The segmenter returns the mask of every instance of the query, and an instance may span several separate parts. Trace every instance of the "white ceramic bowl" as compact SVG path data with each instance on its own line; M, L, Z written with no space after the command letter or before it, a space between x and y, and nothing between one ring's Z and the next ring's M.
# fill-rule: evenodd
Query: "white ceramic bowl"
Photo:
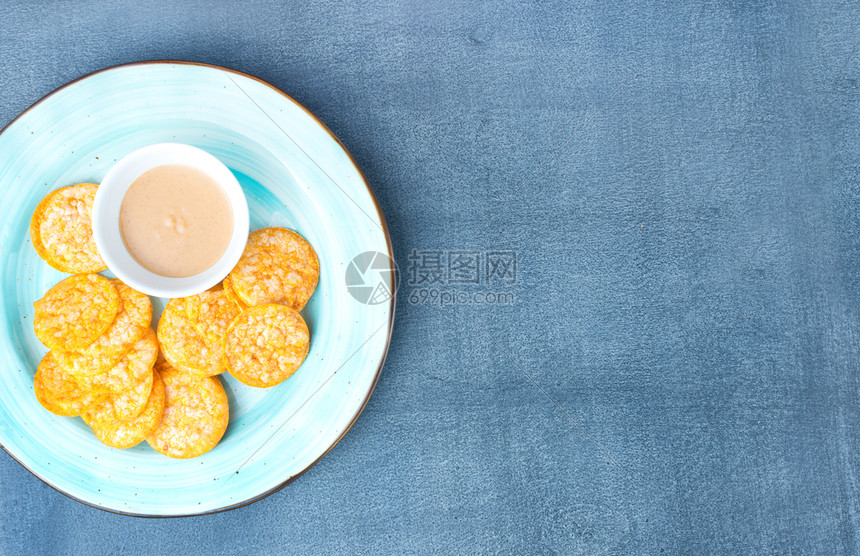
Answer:
M249 212L246 198L237 180L230 170L215 157L203 150L189 145L177 143L160 143L138 149L121 158L107 173L100 184L94 201L92 219L94 238L99 251L108 268L121 280L133 288L149 295L172 298L189 296L204 291L221 281L233 268L241 256L247 241L249 229ZM149 170L166 164L181 164L193 167L207 174L222 187L230 202L233 213L233 233L227 248L218 261L206 270L188 277L168 277L157 274L144 267L129 252L122 238L120 227L120 210L123 199L128 189L136 179Z

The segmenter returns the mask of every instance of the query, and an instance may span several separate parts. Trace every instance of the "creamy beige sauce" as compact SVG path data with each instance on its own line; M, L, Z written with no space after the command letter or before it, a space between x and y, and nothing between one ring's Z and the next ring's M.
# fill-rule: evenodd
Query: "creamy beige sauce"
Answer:
M155 273L170 277L184 277L194 275L211 267L226 250L233 232L233 213L228 197L218 183L202 171L189 166L174 164L156 167L137 178L128 189L122 201L120 213L120 227L123 240L129 251L140 264Z

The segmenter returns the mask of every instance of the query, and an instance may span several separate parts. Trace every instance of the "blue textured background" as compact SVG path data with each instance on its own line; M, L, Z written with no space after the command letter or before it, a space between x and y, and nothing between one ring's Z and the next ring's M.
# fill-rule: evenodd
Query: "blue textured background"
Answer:
M565 3L385 2L276 4L232 2L211 10L205 4L62 2L51 8L18 1L0 4L0 124L7 122L43 95L88 71L140 59L185 59L223 65L256 75L287 91L325 121L353 153L380 200L402 268L411 249L515 249L520 258L513 306L409 304L410 285L403 284L388 362L374 396L356 425L336 448L298 481L263 501L222 515L152 521L108 514L66 499L0 453L0 553L168 553L251 554L260 552L775 553L857 553L860 549L860 390L860 178L860 4L795 1L753 3L711 2L669 7L613 2Z

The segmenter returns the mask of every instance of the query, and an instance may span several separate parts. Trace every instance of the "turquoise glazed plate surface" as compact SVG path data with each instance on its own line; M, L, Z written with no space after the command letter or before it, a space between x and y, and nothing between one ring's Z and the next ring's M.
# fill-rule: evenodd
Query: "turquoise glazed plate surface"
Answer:
M366 182L344 147L315 117L288 96L254 77L216 67L178 62L149 62L116 67L91 74L55 91L24 112L0 133L0 199L5 215L1 241L3 294L0 299L3 376L0 382L0 444L14 458L50 486L86 504L115 512L152 516L188 515L220 511L247 504L279 489L313 465L347 432L366 404L382 369L394 316L394 297L378 291L369 301L358 289L348 290L344 279L353 258L373 251L393 259L385 221ZM99 182L115 160L140 147L159 142L182 142L204 149L222 160L238 178L249 200L252 229L279 225L298 231L314 246L320 259L319 286L303 312L311 333L310 353L301 369L283 384L265 390L243 386L227 374L221 376L230 404L230 424L221 443L205 455L189 460L167 459L144 443L123 451L103 446L80 418L62 418L43 410L34 397L32 381L38 363L46 351L32 332L33 302L65 275L51 268L35 254L29 235L29 221L37 203L52 189L80 182ZM156 321L165 300L154 299Z

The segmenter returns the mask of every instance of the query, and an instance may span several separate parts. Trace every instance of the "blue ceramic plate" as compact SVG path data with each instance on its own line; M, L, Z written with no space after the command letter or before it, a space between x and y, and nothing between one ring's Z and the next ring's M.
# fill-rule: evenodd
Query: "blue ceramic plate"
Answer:
M284 486L320 459L350 428L369 399L383 365L394 315L394 298L379 290L371 297L355 282L349 291L344 278L352 260L368 261L367 251L393 258L385 221L366 182L344 147L314 116L284 93L253 77L216 67L178 62L149 62L116 67L91 74L55 91L23 113L0 133L0 201L5 219L0 237L3 294L0 298L0 346L3 362L0 383L0 444L14 458L50 486L82 502L111 511L148 516L176 516L220 511L250 503ZM311 242L320 257L320 283L303 313L311 331L311 349L303 367L287 381L271 389L252 389L223 374L222 379L230 401L230 423L222 442L208 453L192 460L173 460L154 452L145 442L132 449L118 450L103 446L80 418L57 417L44 410L35 399L31 380L45 350L32 332L33 302L65 275L49 267L36 255L29 238L29 221L35 207L48 191L79 182L99 182L115 160L140 147L160 142L182 142L205 149L223 161L236 175L248 196L252 229L278 225L296 230ZM352 274L372 283L371 272ZM165 300L153 299L158 314Z

